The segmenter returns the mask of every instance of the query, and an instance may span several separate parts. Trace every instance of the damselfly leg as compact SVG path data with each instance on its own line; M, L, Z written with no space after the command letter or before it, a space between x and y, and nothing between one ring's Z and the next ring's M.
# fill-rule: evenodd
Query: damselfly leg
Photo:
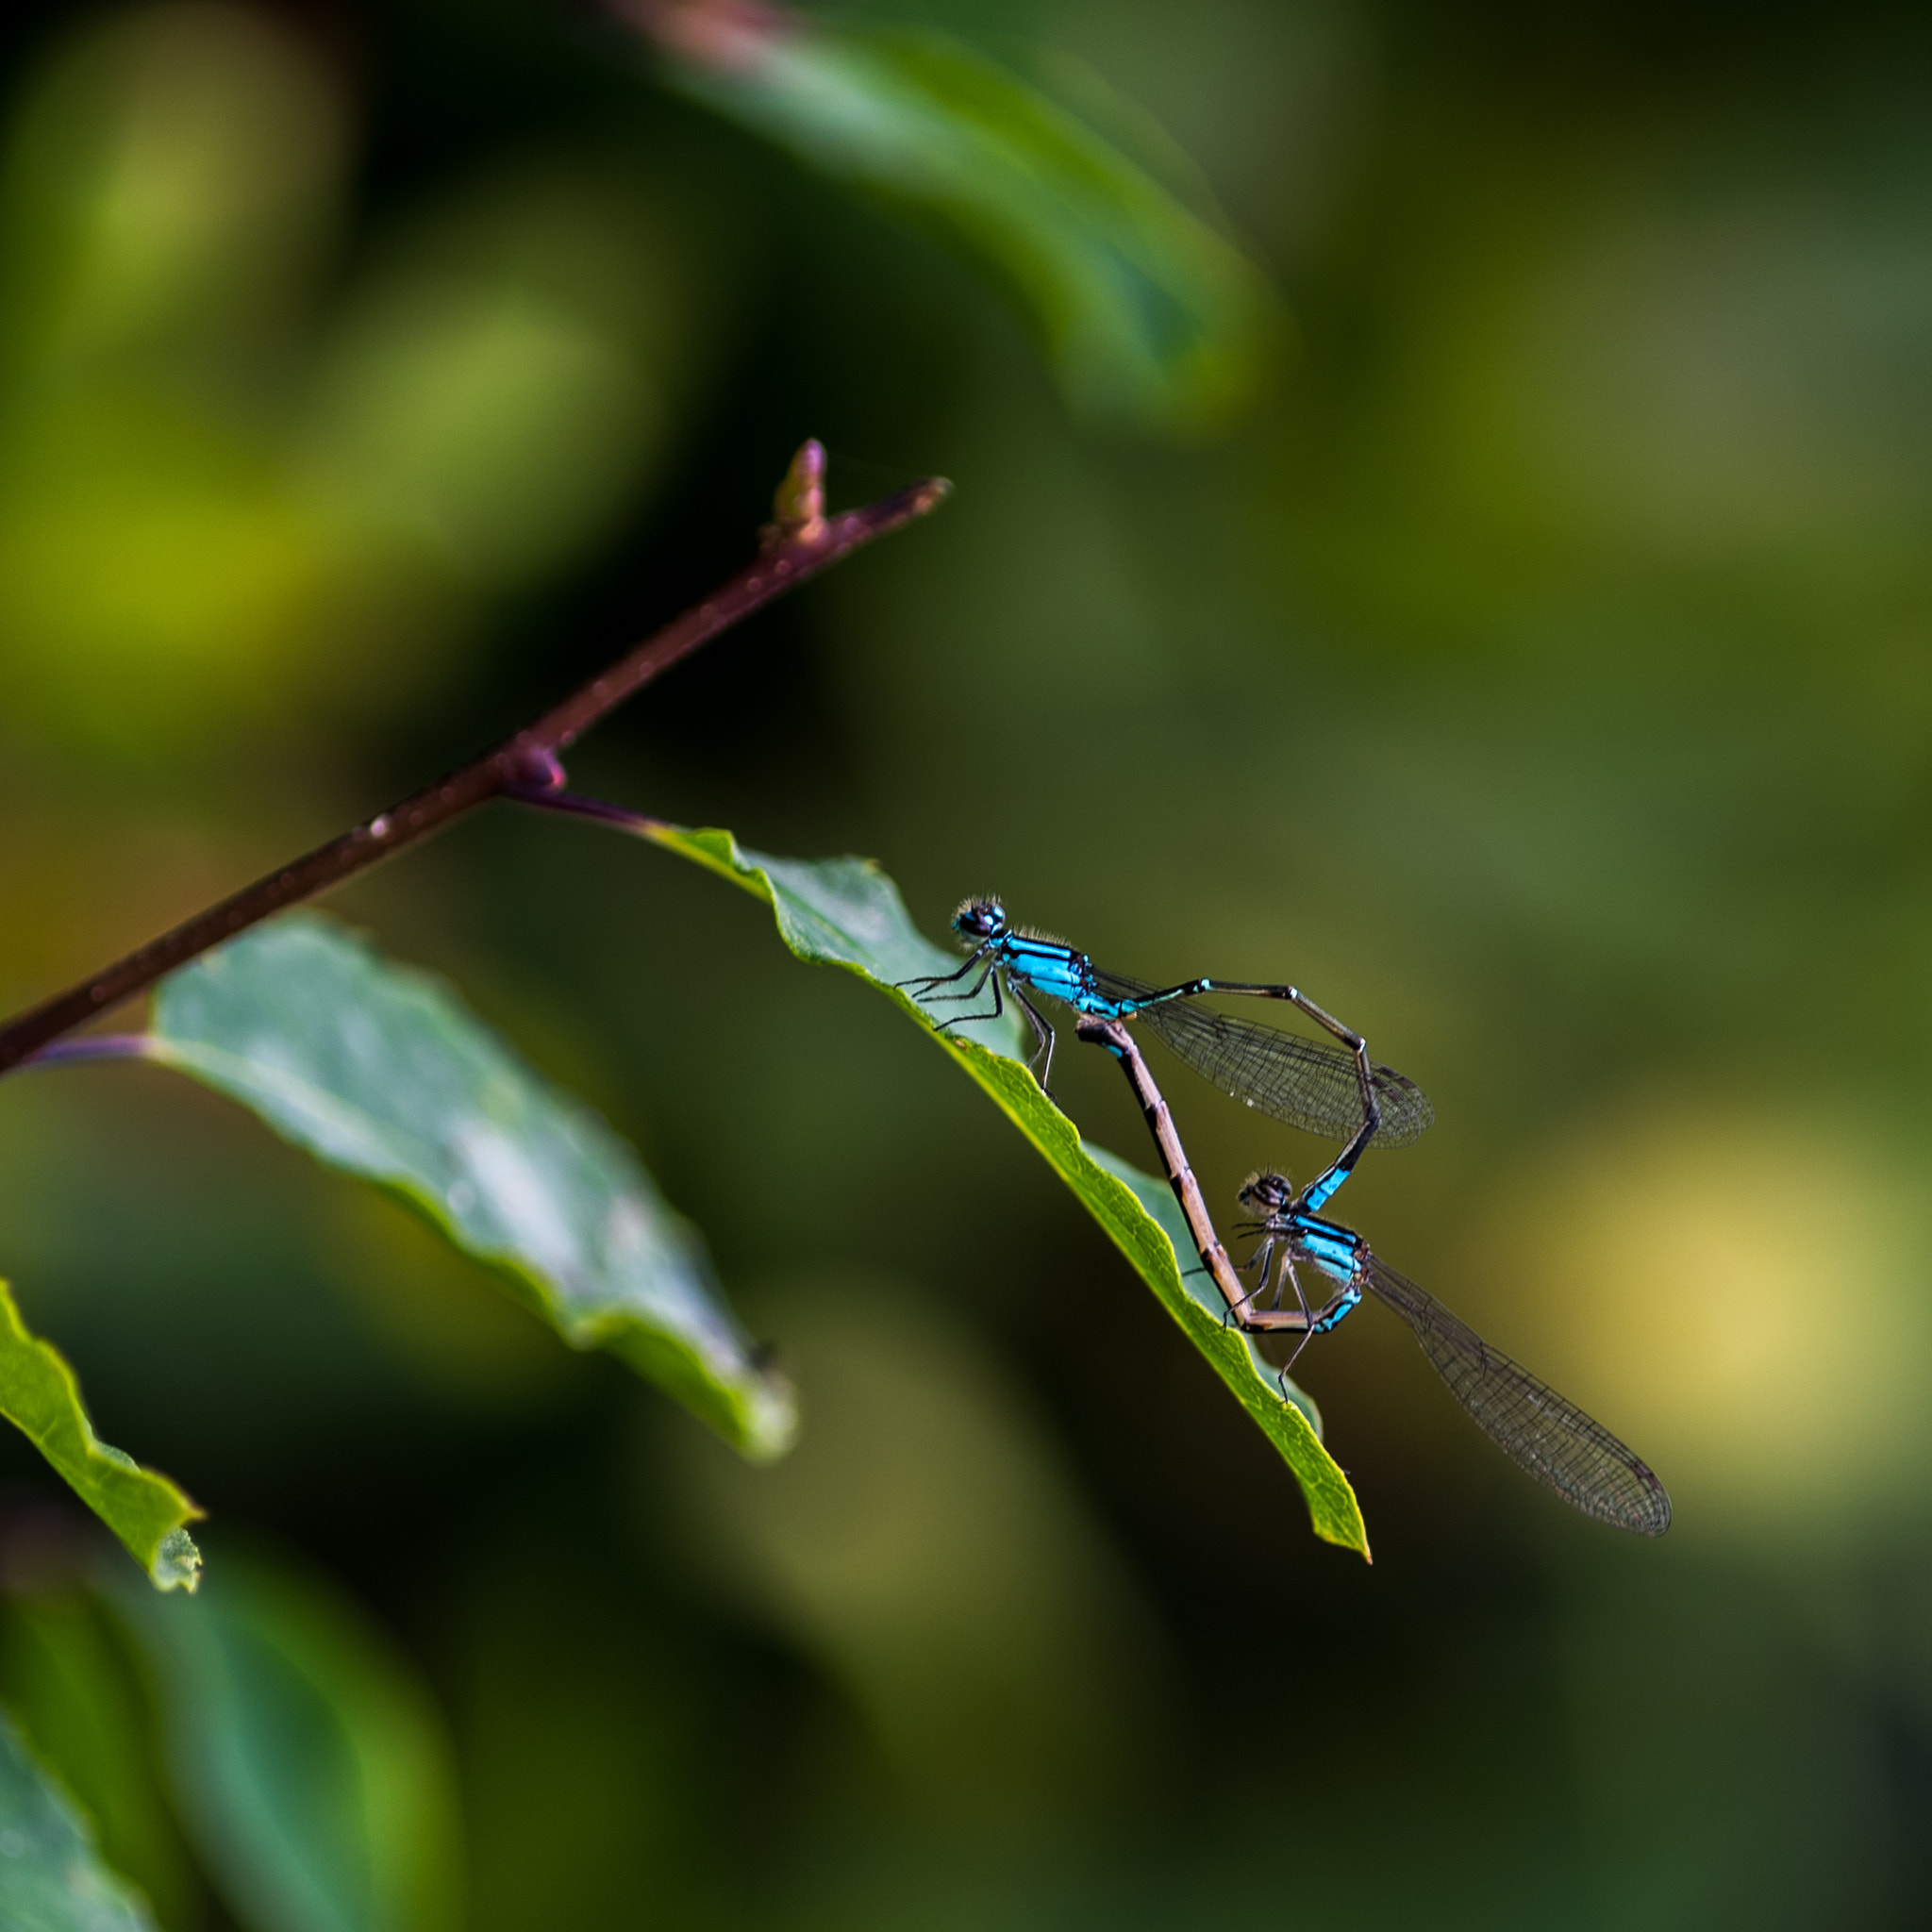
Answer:
M1294 1288L1302 1329L1300 1338L1279 1374L1285 1380L1317 1329L1317 1324L1346 1300L1345 1294L1335 1296L1318 1316L1311 1316L1294 1264L1291 1244L1284 1247L1280 1272ZM1280 1279L1278 1275L1274 1305L1278 1310L1281 1298Z
M1038 1075L1041 1090L1051 1097L1050 1077L1056 1040L1055 1030L1027 998L1017 983L1011 985L1012 995L1026 1016L1032 1028L1036 1043L1035 1050L1026 1062L1029 1072L1043 1056L1043 1063Z
M917 975L893 983L897 989L931 988L956 983L966 975L993 948L991 941L980 945L970 954L956 971L944 975L938 974ZM915 992L915 998L924 1000L930 996L926 993Z
M988 963L971 988L953 993L930 993L916 996L924 1003L966 1002L978 998L991 978L993 988L993 1008L991 1015L965 1014L954 1016L940 1024L941 1028L976 1018L996 1017L1003 1011L997 963Z
M961 1013L936 1024L934 1031L942 1033L959 1024L980 1020L996 1020L1002 1017L1005 1009L1002 989L1002 976L996 962L988 965L971 989L961 993L931 995L933 1000L968 1001L976 998L991 981L992 1003L990 1012Z
M1270 1236L1246 1261L1232 1264L1238 1275L1253 1272L1257 1274L1253 1286L1227 1307L1223 1324L1244 1327L1253 1304L1265 1293L1276 1243ZM1251 1233L1261 1232L1261 1224L1244 1224L1237 1232Z

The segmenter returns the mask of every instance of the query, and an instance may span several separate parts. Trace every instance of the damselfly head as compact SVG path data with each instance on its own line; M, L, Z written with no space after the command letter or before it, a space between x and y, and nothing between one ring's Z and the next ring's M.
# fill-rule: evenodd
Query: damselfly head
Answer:
M952 922L954 928L962 936L977 940L991 939L1006 930L1008 922L1004 907L997 898L986 896L966 899L958 908Z
M1288 1176L1271 1169L1258 1171L1249 1175L1237 1193L1240 1204L1265 1218L1279 1211L1293 1199L1293 1186Z

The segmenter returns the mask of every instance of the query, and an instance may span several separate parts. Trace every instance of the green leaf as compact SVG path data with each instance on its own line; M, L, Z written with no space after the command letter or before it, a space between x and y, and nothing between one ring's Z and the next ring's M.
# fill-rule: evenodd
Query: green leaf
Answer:
M33 1563L15 1563L0 1615L0 1695L36 1760L74 1797L93 1826L101 1853L115 1871L142 1893L163 1926L198 1926L206 1916L206 1901L190 1852L166 1800L153 1749L148 1690L120 1632L100 1605L81 1588L84 1571L68 1566L57 1536L43 1540Z
M158 1589L196 1589L201 1557L185 1526L205 1513L166 1477L142 1468L123 1451L100 1441L93 1431L74 1373L57 1349L27 1331L7 1284L0 1281L0 1411L29 1438L52 1465L144 1567Z
M681 89L833 176L878 193L945 227L991 263L1016 294L1048 348L1069 398L1084 412L1164 431L1197 432L1225 421L1253 397L1285 329L1274 298L1250 262L1150 175L1058 105L962 46L930 33L847 25L825 26L763 9L659 8L655 29L675 51L670 72Z
M1085 1141L1012 1050L1018 1037L1014 1017L936 1032L928 1013L894 984L920 974L954 971L959 959L931 943L913 926L892 881L872 861L850 858L815 862L782 859L742 849L726 830L689 830L640 819L639 834L718 874L770 904L786 946L802 959L845 967L887 994L960 1065L1042 1154L1123 1252L1279 1451L1300 1482L1318 1536L1368 1555L1365 1527L1347 1478L1321 1444L1317 1411L1305 1396L1284 1401L1276 1374L1245 1336L1224 1325L1218 1297L1200 1275L1183 1276L1176 1257L1193 1250L1168 1186Z
M386 1186L419 1208L453 1243L491 1266L574 1346L607 1348L656 1381L754 1458L773 1458L788 1448L796 1424L789 1388L758 1363L756 1349L724 1305L699 1235L668 1208L630 1148L587 1108L547 1085L434 978L387 963L361 940L314 914L293 914L257 928L162 982L150 1028L135 1049L240 1100L287 1139L331 1164Z
M62 1792L33 1762L12 1724L0 1713L0 1924L12 1932L153 1932L153 1922L140 1900L102 1863L88 1829Z
M313 1583L258 1560L227 1554L193 1605L111 1586L106 1593L154 1676L165 1762L180 1816L206 1868L239 1920L264 1932L443 1932L460 1923L460 1838L454 1772L439 1716L418 1678L351 1605Z

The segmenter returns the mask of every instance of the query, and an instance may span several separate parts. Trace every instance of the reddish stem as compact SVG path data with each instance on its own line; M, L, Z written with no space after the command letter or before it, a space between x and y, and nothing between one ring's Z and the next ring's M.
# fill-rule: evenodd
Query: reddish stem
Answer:
M879 536L889 533L938 507L950 486L931 478L858 509L827 518L823 512L824 450L813 441L802 447L778 492L778 521L764 529L759 555L743 570L533 723L427 788L195 915L80 982L0 1025L0 1074L63 1035L143 991L164 974L275 913L322 893L450 824L478 806L511 791L556 787L563 777L558 755L604 716L675 663L780 595Z

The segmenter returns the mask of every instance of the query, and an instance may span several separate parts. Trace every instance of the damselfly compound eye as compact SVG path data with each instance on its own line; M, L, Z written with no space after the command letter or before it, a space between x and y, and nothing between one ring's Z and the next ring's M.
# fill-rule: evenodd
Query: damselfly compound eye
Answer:
M953 922L956 930L964 935L979 938L989 938L1005 928L1006 918L1003 907L996 899L975 898L965 901L956 912Z

